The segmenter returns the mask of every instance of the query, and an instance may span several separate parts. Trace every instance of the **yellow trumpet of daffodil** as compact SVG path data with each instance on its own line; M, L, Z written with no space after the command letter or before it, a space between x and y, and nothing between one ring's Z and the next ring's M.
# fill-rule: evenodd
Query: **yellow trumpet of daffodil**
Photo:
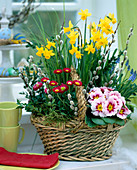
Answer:
M73 24L71 23L71 19L69 22L69 27L63 27L64 31L64 33L71 31L72 27L73 29Z
M82 56L84 55L79 52L81 51L76 51L76 57L77 59L81 59L81 55Z
M73 49L69 50L69 53L73 55L73 54L77 52L77 46L76 48L73 44L72 47L72 48Z
M44 48L42 47L39 48L37 45L36 48L38 50L36 54L37 56L41 57L43 53Z
M109 17L111 20L112 24L115 24L117 21L115 17L114 19L114 12L113 14L109 13Z
M56 48L56 47L54 42L50 42L47 38L46 41L47 39L47 43L46 47L49 49L52 47Z
M43 54L46 59L50 59L50 57L55 55L53 52L53 50L48 50L46 47L43 52Z
M99 45L104 47L104 49L107 44L108 46L108 42L107 37L102 37L98 42Z
M94 49L93 44L92 42L89 46L88 44L86 49L85 47L85 51L88 51L88 54L92 53L93 55L95 51L95 47Z
M82 10L81 8L81 12L77 13L80 15L81 15L81 19L84 20L86 20L88 16L91 16L91 13L88 13L88 9Z
M70 44L75 44L76 40L77 39L79 35L77 31L72 30L71 29L70 34L67 35L70 40Z

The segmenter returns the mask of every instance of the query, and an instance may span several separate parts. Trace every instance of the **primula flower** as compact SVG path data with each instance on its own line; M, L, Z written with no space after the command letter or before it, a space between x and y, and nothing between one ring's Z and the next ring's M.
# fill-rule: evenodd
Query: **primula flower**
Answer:
M90 14L92 13L88 13L88 9L82 10L81 8L81 12L80 12L77 14L81 15L81 19L84 20L86 20L87 17L92 15Z
M53 50L48 50L46 47L45 50L44 49L43 54L46 59L50 59L50 57L55 55L53 52Z
M54 93L60 93L61 92L60 87L56 87L52 89Z
M58 87L60 88L60 93L63 93L69 89L69 88L66 84L62 84Z
M53 80L49 82L50 87L51 86L55 86L59 84L55 81Z
M93 55L95 51L95 47L94 49L93 44L92 42L89 46L88 44L86 49L85 47L85 51L88 51L88 54L92 53Z
M78 80L74 80L73 83L74 85L78 86L82 86L82 82Z
M36 54L37 56L41 57L43 53L44 49L45 48L41 47L39 48L37 45L36 48L38 50Z
M62 72L62 70L61 69L58 69L54 70L54 73L57 74L61 74Z
M47 39L46 39L48 44L45 46L49 49L52 47L56 48L55 43L53 42L51 42Z
M105 113L104 115L105 111L105 108L104 110L105 106L105 100L99 99L92 101L91 106L91 108L93 115L102 117L106 117Z
M117 102L112 98L114 97L109 97L105 102L105 112L106 116L111 116L116 115L117 111Z
M91 104L91 101L101 98L105 97L104 96L103 94L100 90L97 90L93 91L89 93L90 99L88 100Z
M117 113L117 117L122 118L120 119L125 119L127 116L128 115L132 112L126 107L128 106L123 106L119 112Z
M71 71L71 69L69 68L65 68L62 70L66 73L70 73Z
M81 55L82 56L84 55L79 52L81 51L76 51L76 57L77 59L81 59Z
M73 24L71 23L71 19L69 22L69 27L65 27L67 28L63 27L64 31L64 33L71 31L72 27L73 29Z
M33 86L33 90L36 91L41 88L39 87L42 87L43 83L39 82L38 82Z
M70 81L70 80L65 83L68 85L73 85L73 81Z
M46 81L50 79L46 77L45 78L44 76L41 80L41 82L48 82Z

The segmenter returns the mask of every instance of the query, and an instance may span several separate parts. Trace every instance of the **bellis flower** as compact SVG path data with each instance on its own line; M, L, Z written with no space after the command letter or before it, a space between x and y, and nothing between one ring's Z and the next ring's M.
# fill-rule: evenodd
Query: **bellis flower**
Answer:
M36 91L41 88L39 87L42 87L43 83L39 82L38 82L33 86L33 90Z

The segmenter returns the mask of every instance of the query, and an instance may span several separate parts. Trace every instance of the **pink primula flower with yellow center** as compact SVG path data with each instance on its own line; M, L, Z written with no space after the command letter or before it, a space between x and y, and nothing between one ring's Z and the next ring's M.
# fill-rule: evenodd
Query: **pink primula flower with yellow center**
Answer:
M98 99L104 97L103 93L99 90L92 89L94 90L96 90L90 93L89 94L90 97L89 102L94 101L92 100Z
M91 109L93 112L92 111L93 115L102 117L106 117L105 113L104 115L105 111L104 108L105 110L105 100L102 100L100 97L99 99L92 101Z
M119 112L117 113L117 117L122 118L120 119L125 119L127 116L128 115L132 112L126 107L128 106L123 106Z
M117 112L117 103L114 99L113 97L109 97L108 100L105 101L105 112L106 116L112 116L116 114Z

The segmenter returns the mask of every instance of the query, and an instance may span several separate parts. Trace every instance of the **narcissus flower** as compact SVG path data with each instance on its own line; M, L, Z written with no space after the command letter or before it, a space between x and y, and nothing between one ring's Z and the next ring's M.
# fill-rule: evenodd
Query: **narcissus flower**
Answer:
M77 46L76 48L73 44L72 47L72 48L73 49L69 50L69 53L73 55L76 51L77 53Z
M56 47L54 42L50 42L47 38L46 41L47 39L47 43L46 47L49 49L52 47L56 48Z
M46 59L50 59L50 57L55 55L55 53L53 53L53 50L48 50L46 47L45 50L44 49L43 54Z
M52 89L54 93L60 93L61 92L60 87L56 87Z
M74 85L78 86L82 86L82 82L78 80L74 80L73 83Z
M45 48L41 47L39 48L37 45L36 48L38 50L36 54L37 56L41 57L43 53L44 49Z
M93 55L95 51L95 48L93 47L93 43L90 44L86 46L88 47L84 49L86 50L84 51L88 51L88 54L92 53Z
M66 84L62 84L58 87L60 87L60 93L63 93L69 89L69 88Z
M81 51L76 51L76 57L77 59L81 59L81 55L82 56L84 55L79 52Z
M71 31L72 27L73 29L73 24L71 23L71 19L69 22L69 27L65 27L67 28L63 27L64 31L64 33Z
M59 84L57 82L53 80L54 81L50 81L49 85L51 86L55 86Z
M66 73L70 73L71 71L71 69L69 68L65 68L62 70Z
M84 20L86 20L87 17L92 15L90 14L92 13L88 13L88 9L82 10L81 8L81 12L80 12L77 14L81 15L81 19Z
M57 74L61 74L62 72L62 70L61 69L58 69L54 70L54 73Z
M65 83L68 85L73 85L73 81L70 81L70 80Z
M41 88L39 87L42 87L43 83L39 82L38 82L33 86L33 90L36 91Z
M41 82L47 82L49 79L50 78L44 77L41 79Z

